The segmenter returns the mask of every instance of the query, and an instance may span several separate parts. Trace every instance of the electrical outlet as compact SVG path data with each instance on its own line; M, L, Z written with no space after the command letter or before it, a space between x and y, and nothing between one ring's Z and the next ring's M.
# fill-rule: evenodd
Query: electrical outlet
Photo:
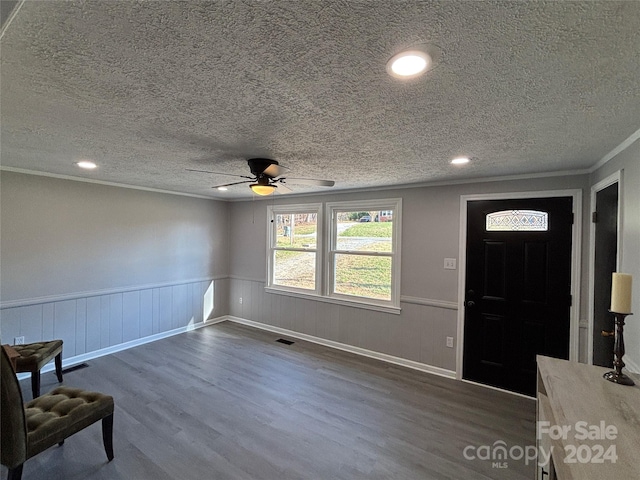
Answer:
M243 298L241 297L239 297L239 304L243 304Z
M454 258L445 258L444 261L444 269L451 270L455 270L456 268L456 259Z
M24 345L25 343L25 338L24 336L14 337L14 345Z
M448 336L447 338L446 336L446 346L449 348L453 348L454 344L453 343L453 337Z

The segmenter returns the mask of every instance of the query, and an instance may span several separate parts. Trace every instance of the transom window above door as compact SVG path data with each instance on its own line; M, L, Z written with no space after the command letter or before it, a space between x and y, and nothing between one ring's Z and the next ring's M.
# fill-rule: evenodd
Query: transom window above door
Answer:
M548 225L549 221L547 212L531 210L505 210L486 214L486 231L548 231Z

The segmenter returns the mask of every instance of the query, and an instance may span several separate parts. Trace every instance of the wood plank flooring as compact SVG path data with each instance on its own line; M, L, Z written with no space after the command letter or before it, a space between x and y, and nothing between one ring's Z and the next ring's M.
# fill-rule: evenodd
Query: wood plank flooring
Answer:
M535 465L508 459L508 468L492 468L491 460L465 460L462 450L468 445L478 447L502 440L508 447L535 445L535 401L469 384L415 371L298 340L290 346L275 342L279 335L225 322L90 361L89 367L66 374L64 384L108 393L115 398L114 460L107 464L98 423L68 439L63 446L52 448L25 462L23 480L108 480L299 479L533 479ZM43 393L57 385L53 372L42 375ZM30 399L28 380L21 385L26 399Z

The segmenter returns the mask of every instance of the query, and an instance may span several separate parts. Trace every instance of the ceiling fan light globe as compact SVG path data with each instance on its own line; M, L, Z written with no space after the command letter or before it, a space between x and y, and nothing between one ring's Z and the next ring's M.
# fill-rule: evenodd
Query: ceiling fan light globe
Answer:
M250 184L250 187L253 192L258 195L264 196L269 195L275 191L276 187L277 186L271 185Z

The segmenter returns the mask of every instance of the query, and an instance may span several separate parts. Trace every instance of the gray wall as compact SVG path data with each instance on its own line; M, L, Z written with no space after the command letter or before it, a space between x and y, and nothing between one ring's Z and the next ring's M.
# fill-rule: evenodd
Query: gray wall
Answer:
M632 145L608 162L591 176L591 186L595 184L617 171L622 170L622 188L620 202L622 213L622 235L621 272L633 274L633 285L632 308L635 312L634 316L629 317L625 327L625 338L626 354L624 359L636 372L640 372L640 320L638 316L640 312L640 140L636 140Z
M591 175L547 178L299 197L282 197L261 201L228 203L7 172L0 173L0 313L2 341L11 343L14 336L26 335L26 342L55 337L65 339L65 357L83 354L184 327L228 314L449 370L455 370L455 349L445 348L445 336L456 337L458 272L443 270L443 257L458 257L460 195L484 193L579 189L583 191L583 235L580 318L585 327L588 297L589 187L618 169L623 169L623 269L640 279L640 146L639 141ZM394 315L263 292L266 270L266 210L267 204L366 199L385 197L403 197L402 314ZM640 325L631 318L627 328L627 358L640 365ZM581 359L586 358L586 328L580 328ZM214 311L206 313L205 295L213 289ZM634 283L634 298L640 298L640 281Z
M1 330L3 342L13 343L13 336L25 335L27 342L56 337L65 340L65 357L82 354L201 322L204 318L227 314L228 282L228 222L227 205L223 202L2 171L0 175L0 270ZM208 312L205 294L215 296L214 311Z
M442 186L291 198L279 197L265 201L237 202L230 205L230 235L234 240L230 245L230 264L231 282L230 314L296 331L449 370L455 370L455 349L446 348L446 336L456 337L457 307L443 308L440 302L458 302L458 271L443 270L443 258L448 257L458 258L459 247L460 196L472 194L579 189L583 191L583 225L587 225L588 205L588 175L576 176ZM274 202L278 204L397 197L403 197L401 301L401 315L387 314L263 292L266 273L266 207ZM587 282L583 274L582 285L581 319L586 316ZM583 254L582 269L586 273L587 261ZM243 303L237 301L242 295ZM587 238L583 235L583 246Z
M22 174L3 172L0 176L1 214L0 246L2 283L0 297L4 301L139 285L181 281L228 274L227 256L226 204L222 202Z

